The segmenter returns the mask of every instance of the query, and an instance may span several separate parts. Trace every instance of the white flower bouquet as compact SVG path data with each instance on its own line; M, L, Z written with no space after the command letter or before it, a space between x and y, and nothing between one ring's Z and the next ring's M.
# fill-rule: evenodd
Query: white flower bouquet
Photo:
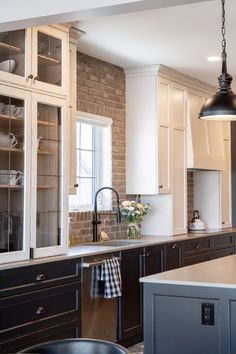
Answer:
M140 235L139 234L139 225L143 219L143 216L148 214L151 208L150 204L144 204L134 201L123 201L120 206L120 210L121 214L126 222L128 223L128 228L127 232L128 238L135 238Z

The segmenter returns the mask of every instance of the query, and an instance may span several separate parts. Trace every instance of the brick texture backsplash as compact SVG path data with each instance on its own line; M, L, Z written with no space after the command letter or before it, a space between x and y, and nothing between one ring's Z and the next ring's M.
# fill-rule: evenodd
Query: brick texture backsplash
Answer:
M90 113L109 117L113 119L112 130L112 186L118 191L121 201L129 198L125 194L125 98L125 75L123 69L117 66L105 62L78 52L77 55L77 110ZM92 240L92 212L73 212L69 214L70 218L70 230L72 243L88 242ZM126 225L116 223L115 216L107 214L101 216L102 224L98 226L99 232L102 230L109 234L110 238L121 238L126 236Z
M194 204L194 198L193 177L193 173L192 171L188 171L187 174L187 197L188 217L188 223L191 222L192 218L193 218Z

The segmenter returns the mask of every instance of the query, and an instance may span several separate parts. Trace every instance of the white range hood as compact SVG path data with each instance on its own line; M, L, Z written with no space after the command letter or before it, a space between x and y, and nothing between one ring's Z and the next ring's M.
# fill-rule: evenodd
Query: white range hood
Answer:
M217 170L225 170L224 140L223 123L221 122L200 120L198 117L200 110L205 99L208 95L207 94L197 90L189 89L188 92L187 136L187 168L192 169Z

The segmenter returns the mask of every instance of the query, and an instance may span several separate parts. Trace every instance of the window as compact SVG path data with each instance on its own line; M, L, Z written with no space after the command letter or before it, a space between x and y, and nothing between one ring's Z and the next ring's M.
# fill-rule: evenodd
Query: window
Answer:
M95 194L98 189L105 186L111 186L111 128L112 120L109 118L93 115L86 113L79 112L76 122L76 182L78 185L75 195L70 195L69 200L70 210L85 211L92 210ZM110 192L104 191L103 193L99 194L98 207L101 210L111 210L111 197Z

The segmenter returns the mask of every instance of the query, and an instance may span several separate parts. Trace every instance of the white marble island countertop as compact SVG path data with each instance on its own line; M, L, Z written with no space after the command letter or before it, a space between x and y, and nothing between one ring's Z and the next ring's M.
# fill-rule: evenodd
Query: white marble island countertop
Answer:
M219 287L236 289L236 255L233 255L213 260L189 266L177 269L140 278L140 282L147 283L161 284L178 285L198 286L209 287Z

